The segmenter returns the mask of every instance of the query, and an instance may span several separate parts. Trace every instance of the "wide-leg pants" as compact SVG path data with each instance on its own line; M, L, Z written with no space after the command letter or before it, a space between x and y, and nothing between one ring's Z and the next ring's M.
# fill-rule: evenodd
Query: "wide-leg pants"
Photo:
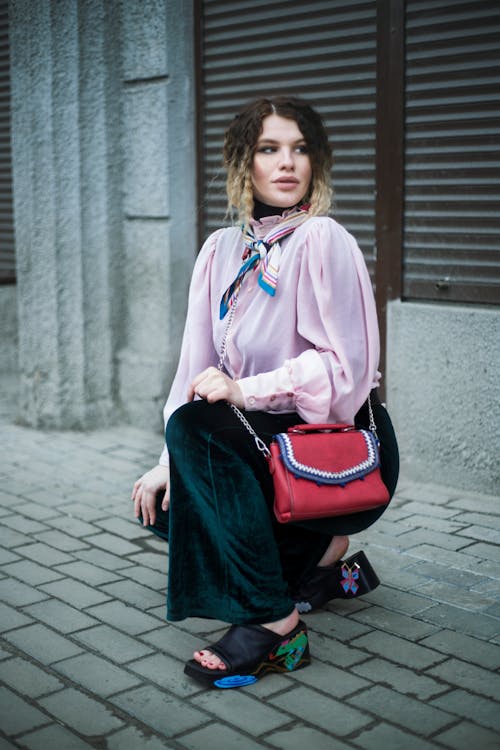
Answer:
M167 602L167 619L174 621L193 616L218 619L235 624L272 622L287 616L293 609L288 586L317 565L335 534L351 534L366 528L380 516L384 509L300 524L279 524L272 513L273 487L266 460L256 447L254 440L225 402L211 403L196 401L184 405L174 412L167 425L166 439L170 457L170 509L165 513L158 503L156 524L150 530L169 541L169 568ZM383 406L375 406L376 418L381 446L382 474L392 496L397 480L398 466L397 445L389 418ZM297 414L271 414L263 412L245 412L246 417L260 437L269 445L273 435L303 421ZM361 411L358 416L362 422L367 421Z

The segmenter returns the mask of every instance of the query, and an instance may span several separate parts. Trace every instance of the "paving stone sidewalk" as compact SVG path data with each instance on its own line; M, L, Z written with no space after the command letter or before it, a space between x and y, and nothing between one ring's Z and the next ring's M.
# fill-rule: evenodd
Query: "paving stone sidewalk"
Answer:
M195 648L218 635L225 624L196 618L169 625L165 620L166 545L143 531L133 519L129 498L132 481L157 458L162 436L125 426L89 433L38 432L14 424L12 402L5 394L0 404L1 465L0 470L0 677L0 748L134 750L208 750L309 749L423 750L427 748L500 748L500 503L496 498L432 484L417 484L402 480L390 509L373 528L352 539L351 550L365 549L383 584L360 601L333 601L326 610L308 616L314 665L289 676L270 676L250 687L229 691L203 690L183 675L183 663Z

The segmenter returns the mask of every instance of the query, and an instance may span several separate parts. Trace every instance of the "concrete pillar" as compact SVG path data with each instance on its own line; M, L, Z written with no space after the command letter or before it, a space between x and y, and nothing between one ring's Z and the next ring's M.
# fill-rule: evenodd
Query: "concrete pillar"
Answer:
M129 421L142 426L161 426L161 410L176 366L185 313L188 283L196 252L197 226L195 168L196 145L195 141L194 42L192 4L177 0L129 0L123 5L124 51L124 77L123 81L125 152L124 193L125 283L127 306L126 340L119 354L119 378L121 403Z
M10 18L12 67L13 161L18 293L20 385L19 415L22 422L39 427L88 428L122 419L145 426L161 425L161 407L176 365L185 312L187 287L196 252L194 78L194 35L191 3L175 0L10 0Z
M19 417L26 424L45 427L88 427L107 422L115 415L116 391L113 351L120 334L116 327L121 316L119 300L120 237L119 182L119 99L114 81L120 81L116 71L119 66L119 4L98 0L75 2L71 0L13 0L10 4L13 168L18 291L20 384Z

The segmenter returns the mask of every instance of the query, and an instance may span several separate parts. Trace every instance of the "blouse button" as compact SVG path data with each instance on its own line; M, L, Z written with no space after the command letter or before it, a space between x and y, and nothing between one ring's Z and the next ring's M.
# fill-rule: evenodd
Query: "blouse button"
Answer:
M254 403L255 405L255 399L256 401L255 397L251 396L249 399L249 403L253 405Z

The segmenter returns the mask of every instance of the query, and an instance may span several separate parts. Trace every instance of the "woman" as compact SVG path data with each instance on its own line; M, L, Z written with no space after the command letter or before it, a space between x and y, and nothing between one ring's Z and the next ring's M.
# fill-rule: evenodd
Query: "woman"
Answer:
M366 421L366 397L378 382L379 337L372 288L363 257L353 237L326 215L331 205L330 172L333 157L320 116L302 100L281 97L251 103L229 124L224 146L229 206L237 211L242 226L218 230L207 239L197 259L190 288L188 311L179 364L165 409L166 445L157 465L134 484L135 516L169 542L168 620L178 620L191 616L214 618L233 623L228 633L216 644L196 652L184 671L202 683L223 687L244 684L269 671L285 671L305 667L309 661L307 626L299 620L298 608L307 611L340 594L340 562L348 547L348 535L366 528L383 512L379 509L325 521L279 525L272 515L273 489L267 465L250 435L229 406L237 406L263 441L299 422L340 422ZM382 406L374 406L381 444L383 477L392 495L397 477L397 449L389 418ZM369 565L358 593L365 593L377 579Z

